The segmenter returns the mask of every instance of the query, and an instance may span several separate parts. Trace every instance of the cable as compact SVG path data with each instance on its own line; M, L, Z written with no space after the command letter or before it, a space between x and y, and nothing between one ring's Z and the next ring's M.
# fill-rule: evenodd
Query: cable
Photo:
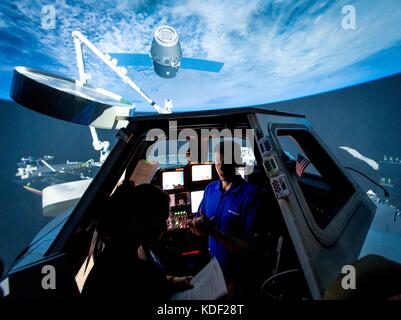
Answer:
M347 169L355 172L358 173L374 184L378 187L383 190L385 198L389 198L389 192L385 188L369 177L363 173L353 168L349 167L344 167Z
M298 272L300 270L298 269L292 269L288 270L278 273L274 275L273 275L266 280L265 280L261 286L260 292L263 293L264 293L264 287L272 280L280 276L290 273Z

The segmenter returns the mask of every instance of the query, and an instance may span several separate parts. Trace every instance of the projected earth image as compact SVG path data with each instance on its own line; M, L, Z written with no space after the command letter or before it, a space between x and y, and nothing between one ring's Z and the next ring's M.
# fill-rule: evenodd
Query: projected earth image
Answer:
M154 31L161 25L171 25L179 35L184 57L215 60L225 64L218 74L182 69L175 79L163 79L157 76L151 68L129 67L127 72L145 92L161 103L166 99L172 99L176 111L250 105L282 100L314 94L375 79L401 71L401 29L396 27L400 22L401 4L395 0L377 3L370 1L273 1L214 1L56 1L50 3L46 1L9 1L0 3L0 94L3 99L8 99L12 71L16 64L58 73L71 78L78 78L73 42L71 36L72 30L79 30L103 52L124 53L149 53ZM128 99L134 100L139 109L152 111L132 89L125 85L88 50L84 49L88 71L92 77L90 83L98 87L106 88Z
M304 115L342 166L358 170L349 173L372 199L384 202L396 213L378 217L372 227L366 242L374 251L401 262L401 220L398 209L401 205L401 147L399 140L401 125L401 0L376 1L360 0L175 0L171 1L135 0L76 0L11 0L0 2L0 254L7 271L40 230L55 218L66 220L119 140L116 129L94 129L65 118L44 115L13 99L12 94L14 70L41 70L34 77L49 73L72 80L55 83L53 87L74 93L80 75L72 32L78 31L103 53L119 56L128 76L138 88L129 85L86 46L82 46L85 70L92 89L80 92L81 98L94 92L106 102L120 100L122 108L128 105L133 109L131 121L135 121L135 116L157 114L152 104L144 99L144 95L161 106L168 100L171 104L173 113L190 112L214 112L229 108L258 107ZM175 29L182 51L181 68L170 78L162 77L156 73L152 63L151 50L156 30L163 25ZM75 193L68 188L53 190L52 195L58 197L67 189L65 206L56 208L50 199L42 195L46 187L79 181L82 192ZM199 183L197 190L186 190L188 196L194 198L191 215L202 199L204 190ZM166 187L170 193L187 182L180 176L180 182ZM199 171L199 182L213 175L208 171ZM381 187L390 188L390 197L385 201ZM137 62L130 64L124 59L137 55ZM166 32L165 41L172 40Z

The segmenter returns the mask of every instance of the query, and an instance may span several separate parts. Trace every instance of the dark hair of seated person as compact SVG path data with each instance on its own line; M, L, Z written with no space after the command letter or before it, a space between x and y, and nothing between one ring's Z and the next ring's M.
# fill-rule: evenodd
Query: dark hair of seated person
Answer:
M83 297L103 300L110 299L137 301L151 301L168 299L169 292L166 277L157 267L150 262L139 259L137 251L140 245L148 246L157 243L166 230L169 211L169 195L155 185L145 184L137 186L126 182L117 188L110 198L99 221L99 232L105 239L105 249L97 256L95 264L86 281L82 293Z

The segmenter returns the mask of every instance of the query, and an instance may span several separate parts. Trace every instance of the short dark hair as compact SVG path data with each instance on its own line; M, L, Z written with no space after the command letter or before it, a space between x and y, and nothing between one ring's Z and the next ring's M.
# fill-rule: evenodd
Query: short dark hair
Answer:
M136 241L140 243L147 237L146 233L161 232L161 226L165 226L169 213L169 208L170 198L168 194L157 186L149 184L143 184L136 186L128 182L125 182L119 186L111 196L106 205L100 220L99 226L99 230L112 242L124 233L136 238ZM133 231L133 225L147 226L146 230L141 230Z
M233 140L233 139L227 139L219 142L215 147L214 152L218 152L222 155L224 156L226 151L227 147L231 148L231 157L233 164L235 160L234 154L241 154L241 146L238 142Z

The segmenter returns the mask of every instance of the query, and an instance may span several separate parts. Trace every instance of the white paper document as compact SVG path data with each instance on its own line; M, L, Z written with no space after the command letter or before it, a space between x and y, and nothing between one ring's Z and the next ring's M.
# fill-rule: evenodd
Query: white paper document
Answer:
M182 292L177 293L172 296L172 300L215 300L227 294L227 289L223 274L220 266L216 258L212 258L212 260L193 278L191 282L194 286L193 288Z
M157 170L159 166L159 163L152 163L148 162L145 160L139 160L131 176L130 181L134 181L135 185L138 185L146 183L150 183Z

